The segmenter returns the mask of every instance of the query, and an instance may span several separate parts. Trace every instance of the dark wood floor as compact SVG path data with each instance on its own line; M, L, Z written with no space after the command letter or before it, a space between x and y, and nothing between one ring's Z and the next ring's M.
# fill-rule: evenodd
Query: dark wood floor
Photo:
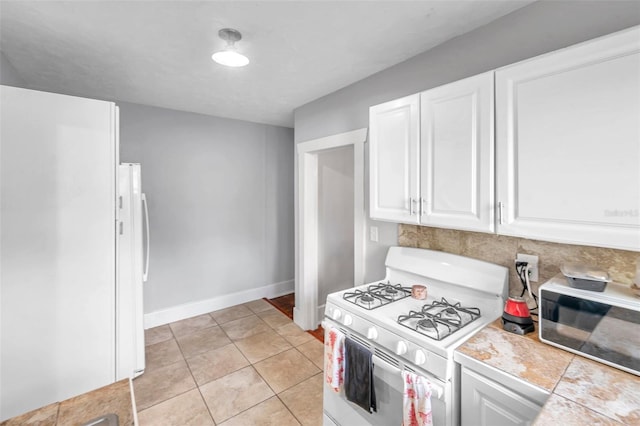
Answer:
M293 319L293 309L295 305L295 300L294 293L271 299L265 299L275 307L286 315L291 319ZM322 342L324 342L324 329L320 326L315 330L307 331L317 339Z

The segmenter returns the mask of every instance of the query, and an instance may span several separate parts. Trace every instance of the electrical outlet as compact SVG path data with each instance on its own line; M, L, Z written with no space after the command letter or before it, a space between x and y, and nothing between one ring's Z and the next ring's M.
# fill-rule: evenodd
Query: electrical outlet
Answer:
M516 262L527 262L529 267L529 282L538 282L538 260L539 260L538 256L533 255L521 254L517 254Z
M377 242L378 240L378 227L374 226L371 226L370 229L370 240L373 242Z

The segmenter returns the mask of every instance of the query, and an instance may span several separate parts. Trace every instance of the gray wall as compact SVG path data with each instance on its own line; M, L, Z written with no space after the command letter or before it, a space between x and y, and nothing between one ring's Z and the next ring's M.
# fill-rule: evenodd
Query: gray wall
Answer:
M0 84L5 85L25 88L26 87L25 83L19 75L13 66L6 57L3 52L0 51Z
M539 1L512 13L474 31L456 38L422 54L331 94L295 109L295 137L296 143L368 126L368 108L373 105L444 84L603 35L635 25L640 24L640 1ZM366 246L365 282L369 282L384 276L384 260L388 246L397 244L397 224L369 221L368 225L379 226L379 243L368 242ZM368 196L368 184L364 191Z
M116 102L120 108L120 157L122 162L137 162L142 164L143 188L149 199L151 231L151 267L149 279L145 286L145 313L151 312L277 283L292 281L294 277L293 176L294 152L293 129L285 128L120 102ZM0 84L28 87L4 55L0 53Z
M293 133L291 129L120 102L121 162L141 162L144 191L147 195L150 210L151 240L150 276L145 288L145 312L152 312L172 307L293 279Z

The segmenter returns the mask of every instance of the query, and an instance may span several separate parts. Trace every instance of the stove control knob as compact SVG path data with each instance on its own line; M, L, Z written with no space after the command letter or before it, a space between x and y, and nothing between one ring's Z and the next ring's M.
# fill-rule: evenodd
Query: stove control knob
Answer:
M343 321L344 325L349 326L353 323L353 317L352 319L351 315L346 314L344 317Z
M376 340L378 337L378 333L376 328L374 327L369 327L368 331L367 332L367 338L371 340Z
M414 361L416 365L423 365L426 361L426 357L424 353L420 350L416 350L415 354L415 358Z
M338 309L333 309L331 316L333 320L338 320L341 316L341 311Z
M403 341L399 341L396 346L395 353L398 355L402 355L406 353L408 349L407 346L407 344Z

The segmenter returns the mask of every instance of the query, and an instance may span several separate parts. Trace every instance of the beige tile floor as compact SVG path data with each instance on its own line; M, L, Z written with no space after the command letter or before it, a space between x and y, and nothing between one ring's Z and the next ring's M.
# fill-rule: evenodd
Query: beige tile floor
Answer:
M322 421L322 377L323 345L311 335L303 331L286 316L262 299L151 329L146 330L146 373L133 381L140 425L166 426L245 425L320 425Z

